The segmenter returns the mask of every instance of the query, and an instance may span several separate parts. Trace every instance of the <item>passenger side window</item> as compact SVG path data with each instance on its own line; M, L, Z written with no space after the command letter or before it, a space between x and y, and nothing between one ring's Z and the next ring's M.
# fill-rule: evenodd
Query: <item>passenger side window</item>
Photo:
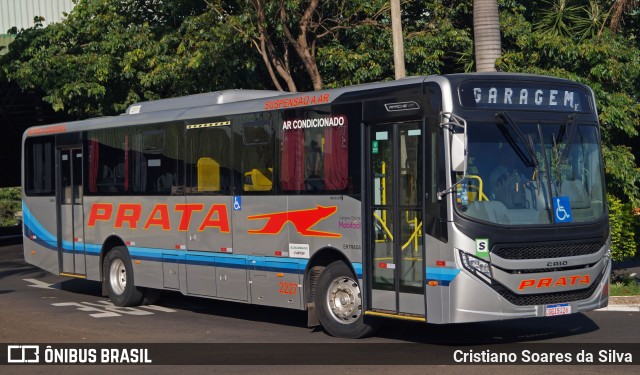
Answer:
M246 122L242 128L242 143L239 158L239 170L242 180L242 192L268 192L273 191L274 141L274 134L273 129L270 123L266 121Z
M135 129L132 137L131 158L131 169L132 193L138 195L182 195L182 178L180 172L180 153L181 127L176 124L168 126L148 126Z
M285 117L286 126L283 126L280 140L281 162L279 174L282 188L285 192L312 193L333 192L347 189L349 180L348 169L349 164L348 117L342 114L332 114L328 108L322 111L318 110L305 110L289 111Z
M187 125L187 172L188 176L187 189L187 193L194 194L230 194L232 185L230 164L231 146L230 128L227 124L226 126L216 126L191 128ZM240 179L236 179L237 184ZM218 124L214 122L210 124Z
M54 153L54 137L50 136L44 137L34 137L26 139L25 148L25 193L29 196L52 196L55 194Z
M88 193L93 194L117 195L128 193L130 181L128 171L128 160L130 153L130 142L129 135L126 129L114 129L91 131L88 135L88 152L89 156L88 161Z

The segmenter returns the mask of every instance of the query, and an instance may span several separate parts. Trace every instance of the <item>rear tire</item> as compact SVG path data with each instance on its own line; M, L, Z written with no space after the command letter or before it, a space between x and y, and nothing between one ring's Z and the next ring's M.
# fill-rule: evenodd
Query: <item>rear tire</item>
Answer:
M151 305L157 303L161 296L162 292L162 291L158 289L148 288L144 288L142 292L143 296L143 298L141 304L144 305Z
M335 261L327 266L319 276L315 298L315 304L319 321L325 330L332 336L344 338L359 338L371 335L376 328L364 319L361 290L356 278L346 264L341 261Z
M103 263L103 270L104 280L109 297L114 304L120 307L139 306L143 299L143 293L139 289L135 287L132 266L129 254L126 248L122 246L118 246L109 251L106 256Z

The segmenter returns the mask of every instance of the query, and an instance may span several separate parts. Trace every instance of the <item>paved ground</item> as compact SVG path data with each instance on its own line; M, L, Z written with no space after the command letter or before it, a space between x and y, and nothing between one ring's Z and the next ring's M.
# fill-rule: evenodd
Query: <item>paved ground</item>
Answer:
M175 366L171 365L135 366L2 366L0 373L41 374L130 374L151 373L155 375L183 373L198 374L244 374L257 372L263 375L311 374L320 375L331 373L362 375L403 374L489 374L493 375L530 374L573 374L596 373L637 374L639 353L640 309L627 312L604 311L547 318L439 326L389 320L375 336L362 340L341 340L328 336L320 329L306 328L306 315L298 311L201 299L170 293L153 308L116 308L101 296L98 283L55 276L25 264L20 257L22 245L18 244L0 246L0 343L53 343L57 348L65 343L79 343L96 346L102 343L113 348L119 343L139 343L143 337L145 343L171 345L171 350L207 351L202 358L221 357L232 349L242 346L242 360L234 365L216 366ZM517 354L529 346L539 351L553 353L571 350L633 352L633 366L573 365L497 366L472 364L468 366L434 365L410 365L396 360L396 365L357 365L354 356L386 360L418 352L431 359L436 352L459 350L479 352L496 348ZM318 365L251 365L269 353L275 358L300 358L307 353L322 354L311 350L310 343L330 354L326 361ZM612 308L631 308L640 306L637 296L630 300L611 298ZM330 365L346 357L346 365ZM0 357L7 350L0 346Z

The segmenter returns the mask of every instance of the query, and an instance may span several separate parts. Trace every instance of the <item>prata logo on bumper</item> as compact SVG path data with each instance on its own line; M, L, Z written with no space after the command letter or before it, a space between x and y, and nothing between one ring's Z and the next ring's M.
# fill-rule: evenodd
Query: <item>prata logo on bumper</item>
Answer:
M501 269L497 267L492 267L492 276L495 281L509 289L515 293L524 295L531 294L538 294L564 292L586 289L592 287L595 282L598 282L606 270L607 266L607 261L603 259L591 267L587 268L575 269L563 271L556 271L551 268L549 272L522 273ZM543 264L555 261L547 260ZM564 262L561 259L557 262ZM532 268L522 268L523 270Z
M541 289L550 289L559 287L563 287L581 285L588 287L591 283L590 275L573 275L572 276L546 277L526 279L521 280L518 289L520 291L531 288L540 290Z

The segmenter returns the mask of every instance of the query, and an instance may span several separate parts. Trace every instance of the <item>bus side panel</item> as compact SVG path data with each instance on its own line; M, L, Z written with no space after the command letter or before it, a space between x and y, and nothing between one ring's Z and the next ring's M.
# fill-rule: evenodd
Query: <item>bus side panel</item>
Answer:
M234 208L232 216L233 250L233 254L272 256L277 256L277 252L284 252L288 243L288 226L286 222L287 208L287 196L242 196L240 205Z
M289 219L293 225L290 226L288 247L289 257L310 259L319 250L325 248L335 248L344 254L351 263L358 263L362 262L361 226L361 206L359 201L344 195L325 195L312 197L306 196L289 196L288 200L289 210ZM305 249L309 249L305 254Z
M24 258L26 262L55 274L59 274L59 263L57 247L56 213L55 206L55 197L23 197L23 240Z
M304 271L306 261L291 259L276 259L271 257L253 256L249 257L251 284L251 302L256 304L290 308L298 309L302 309L302 297L301 278L300 273Z
M110 236L115 236L124 242L129 252L133 265L135 285L162 289L165 285L177 285L180 276L176 261L183 262L186 249L186 230L180 230L184 211L184 197L148 196L98 197L84 196L85 231L87 255L87 276L100 273L99 259L102 246ZM171 266L177 271L166 273L170 280L164 280L163 269Z

